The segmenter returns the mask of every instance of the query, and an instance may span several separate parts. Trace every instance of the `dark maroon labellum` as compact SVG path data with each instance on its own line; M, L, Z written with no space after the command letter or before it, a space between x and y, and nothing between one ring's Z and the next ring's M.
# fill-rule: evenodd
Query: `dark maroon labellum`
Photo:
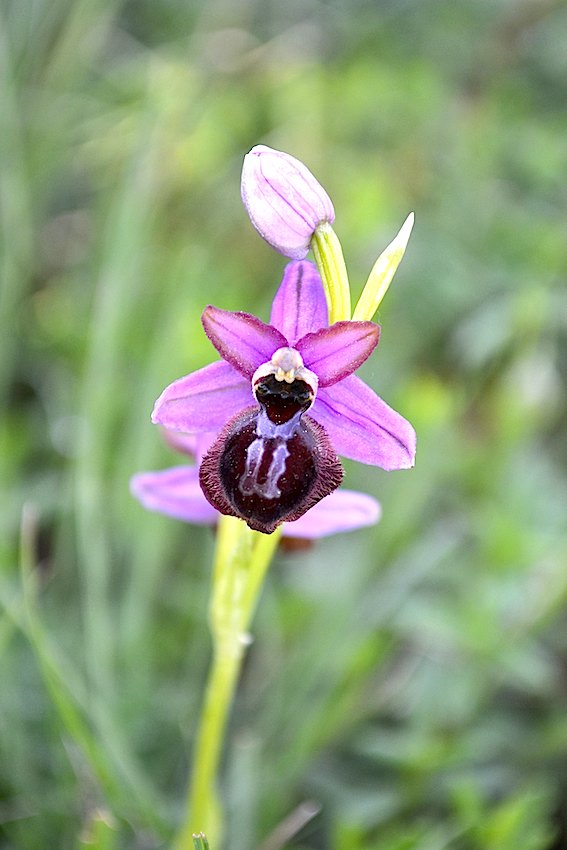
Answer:
M247 409L229 421L203 460L200 469L200 482L204 493L213 506L222 513L243 518L252 529L270 534L282 522L296 520L311 507L339 486L343 476L342 467L323 428L303 413L311 404L313 395L306 383L297 380L292 383L277 382L272 375L260 380L255 389L261 407Z

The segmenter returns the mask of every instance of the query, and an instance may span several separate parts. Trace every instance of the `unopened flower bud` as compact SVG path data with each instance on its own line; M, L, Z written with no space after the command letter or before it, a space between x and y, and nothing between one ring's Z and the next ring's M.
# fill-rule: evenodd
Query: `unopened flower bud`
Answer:
M334 208L328 195L304 164L290 155L258 144L244 158L241 187L242 199L252 223L258 232L271 246L284 255L294 259L304 259L308 252L314 231L321 223L334 221Z

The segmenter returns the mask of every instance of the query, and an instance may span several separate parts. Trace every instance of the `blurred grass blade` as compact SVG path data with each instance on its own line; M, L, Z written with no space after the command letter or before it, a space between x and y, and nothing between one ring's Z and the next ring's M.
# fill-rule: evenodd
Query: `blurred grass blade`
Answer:
M116 850L120 850L118 842L117 826L115 821L110 812L101 809L97 809L91 813L83 831L80 836L78 850Z
M207 839L204 833L193 834L193 841L195 850L209 850L209 844Z
M18 606L0 597L6 611L27 636L34 650L45 685L67 733L77 743L98 780L105 791L109 802L116 801L125 812L130 812L135 820L145 824L163 835L168 832L159 813L159 800L154 790L148 787L147 779L132 765L130 755L117 749L119 742L110 723L100 736L94 735L85 719L85 707L90 704L74 670L50 641L40 620L37 608L37 567L35 563L35 552L37 532L37 514L32 506L27 505L23 513L21 531L21 575L23 595L21 610L23 615L18 614Z
M312 819L318 815L321 810L321 806L316 802L309 800L302 803L298 806L285 818L280 822L262 844L259 850L280 850L292 840Z
M30 184L25 164L26 145L21 124L18 89L13 67L11 45L6 30L4 18L0 7L0 118L1 122L0 139L0 400L4 397L11 375L17 341L16 331L18 311L31 279L32 253L34 230L31 213Z
M111 528L114 518L108 508L113 496L109 488L108 464L116 438L116 422L131 388L117 369L129 323L131 306L137 299L142 265L149 245L148 230L155 206L153 200L155 166L151 127L143 126L131 160L127 165L112 206L106 213L106 221L96 269L97 281L94 307L90 325L90 338L83 381L75 481L80 569L84 588L85 655L92 687L111 704L115 697L115 655L118 642L118 621L113 611L117 601L111 590L113 554L111 540Z

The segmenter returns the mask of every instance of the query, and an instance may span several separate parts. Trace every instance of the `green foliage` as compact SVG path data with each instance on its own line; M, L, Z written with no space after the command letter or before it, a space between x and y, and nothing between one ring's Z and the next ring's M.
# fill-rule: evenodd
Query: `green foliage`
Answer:
M195 850L209 850L209 844L206 837L202 832L198 834L194 834L193 838Z
M550 850L564 843L567 725L565 720L567 451L564 439L567 323L565 212L567 196L565 5L551 0L298 3L202 3L158 0L5 0L0 9L0 794L0 845L9 850L166 847L180 819L209 650L207 604L213 533L144 512L127 491L131 473L178 463L148 420L153 401L167 383L212 359L198 318L205 303L266 314L285 262L256 237L239 202L241 156L256 142L271 144L304 159L331 194L355 296L375 259L413 208L417 223L405 258L382 308L383 334L378 353L363 373L372 386L415 424L419 438L416 470L393 474L347 464L347 484L379 496L385 516L375 529L321 542L313 550L278 555L260 606L229 735L223 778L231 850L288 846L310 850Z

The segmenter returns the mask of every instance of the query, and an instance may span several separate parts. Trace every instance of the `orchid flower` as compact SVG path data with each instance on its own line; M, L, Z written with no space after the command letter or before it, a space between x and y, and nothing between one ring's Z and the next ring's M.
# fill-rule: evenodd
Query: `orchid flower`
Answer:
M268 243L291 260L274 300L269 325L250 314L206 307L202 316L203 329L222 359L179 379L166 388L155 404L152 421L163 426L166 439L176 448L196 458L197 463L133 476L132 493L148 508L200 524L218 523L209 618L215 648L196 742L193 778L186 800L186 817L175 842L178 850L190 850L203 829L220 841L223 816L216 789L221 744L255 606L280 534L311 539L373 523L379 518L380 506L368 495L338 489L344 474L338 455L390 470L413 466L416 434L409 423L354 374L373 352L380 337L380 327L372 321L404 253L413 223L411 214L394 240L378 258L352 314L347 270L339 240L333 229L334 209L330 198L304 164L284 152L257 145L245 158L242 176L242 198L253 225ZM311 249L317 266L304 259Z
M225 311L209 305L202 315L203 328L222 359L170 384L157 401L151 419L171 430L197 435L214 432L217 436L200 463L199 484L210 505L221 513L242 518L253 529L270 534L279 524L296 522L340 485L344 472L336 454L389 470L412 467L415 453L415 434L411 425L352 373L369 357L378 343L380 326L368 321L344 321L328 326L327 302L316 266L306 260L289 263L273 303L270 325L247 313Z

